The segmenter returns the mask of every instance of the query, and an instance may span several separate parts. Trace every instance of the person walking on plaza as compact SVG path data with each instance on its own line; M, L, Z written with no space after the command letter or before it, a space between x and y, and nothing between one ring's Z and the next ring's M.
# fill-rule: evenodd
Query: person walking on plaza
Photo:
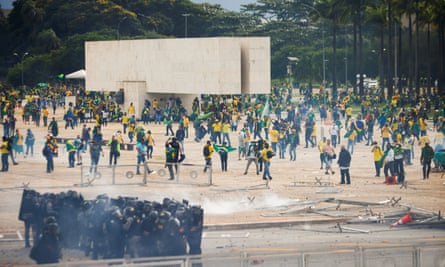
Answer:
M82 140L80 136L81 135L77 135L73 142L74 146L76 149L76 157L77 165L82 165L82 157L81 153L83 149L83 145Z
M291 161L296 161L296 151L298 139L297 134L297 132L295 128L292 128L288 134L287 137L288 140L287 141L289 145L289 156Z
M394 170L394 152L392 147L391 144L387 143L383 158L384 162L384 173L385 177L388 177L390 173L392 177L395 173Z
M326 143L326 137L323 137L318 144L318 148L320 155L319 153L320 165L320 170L324 169L323 168L323 164L325 163L325 153L323 151L324 146Z
M351 156L350 152L346 149L344 145L341 145L341 148L337 162L339 166L341 175L341 184L349 184L351 183L349 170L351 161Z
M245 141L246 135L245 128L242 128L238 134L238 160L242 160L241 159L242 156L244 158L247 154L247 149L248 149L245 145Z
M230 132L231 125L229 121L227 120L225 120L222 126L222 135L223 135L222 140L223 144L225 141L229 147L231 147Z
M168 136L170 134L171 136L175 136L173 129L173 119L172 115L168 114L164 117L164 123L166 126L166 132L165 136Z
M332 164L333 158L334 160L336 156L334 148L331 146L330 139L328 139L327 138L326 143L323 147L323 149L325 164L326 169L325 174L329 174L329 170L333 176L335 173L332 168Z
M129 107L128 108L128 116L130 117L135 116L135 105L134 107L133 102L131 102Z
M88 174L87 172L87 176L92 175L93 175L94 178L94 175L97 171L97 167L99 163L100 157L102 154L102 158L104 156L101 144L97 140L93 139L90 145L90 168Z
M117 164L117 160L120 155L120 143L115 134L114 135L113 133L112 138L108 143L109 147L110 145L109 160L109 166L110 168L113 164L115 168Z
M54 171L54 156L56 153L58 147L54 137L50 134L48 134L45 141L43 150L43 154L47 161L47 165L46 170L47 173L50 173Z
M259 175L259 161L261 157L263 146L263 140L258 140L260 141L255 141L250 143L248 149L247 147L246 156L247 164L243 175L247 175L248 169L252 162L255 164L256 170L256 174Z
M174 180L175 178L175 171L177 174L178 170L178 166L179 156L181 153L181 146L175 137L171 138L168 138L165 144L166 164L167 168L169 172L169 180ZM175 170L172 169L175 168Z
M48 106L44 106L42 109L41 114L42 115L43 125L44 127L48 127L48 121L49 111L47 107Z
M278 127L273 126L270 132L269 131L271 146L271 148L274 153L277 153L277 146L279 139L279 132L277 128Z
M8 138L5 136L2 137L2 142L0 146L0 148L2 167L1 172L7 172L9 168L8 155L9 157L8 144Z
M423 177L424 181L425 179L429 179L429 176L431 168L431 161L434 157L434 151L432 147L430 146L428 142L427 141L421 151L421 156L420 161L422 165Z
M14 158L18 158L17 157L18 154L23 154L24 150L24 138L22 134L20 133L18 129L16 129L15 134L13 138L13 142Z
M83 146L82 151L83 149L83 153L85 153L89 145L89 143L91 139L91 128L84 124L82 130L82 134L81 132Z
M69 164L68 168L74 168L75 166L75 160L76 148L73 140L66 140L65 147L66 145L66 150L68 153L68 160Z
M143 164L145 165L146 159L147 149L145 144L139 140L136 143L137 159L137 163L136 174L139 175L141 174L140 169L140 165ZM146 171L150 174L155 172L149 168L148 163L146 166Z
M305 148L308 148L309 143L311 143L311 147L314 147L315 145L315 143L313 143L312 138L313 129L315 124L312 120L308 119L306 119L305 126Z
M391 129L388 124L387 122L381 129L382 145L382 151L385 147L385 145L390 143L390 138L393 133Z
M181 150L183 152L185 151L184 146L185 133L184 126L180 124L175 134L176 141L180 144Z
M339 130L337 125L334 122L329 128L329 132L332 143L332 145L335 149L336 148L337 142L337 135Z
M347 149L351 154L352 155L354 151L354 147L357 139L357 130L353 129L352 129L347 133L345 134L345 138L347 138Z
M129 118L126 112L124 112L122 118L121 117L121 121L123 128L123 134L126 134L127 133L127 129L129 124Z
M375 175L376 177L380 177L380 172L382 165L381 166L381 161L383 156L383 152L377 142L374 142L372 143L373 147L371 151L373 153L374 163L376 173Z
M212 164L212 155L214 151L213 147L210 140L208 140L204 146L203 149L203 154L205 162L205 166L203 171L206 172L208 168L211 168Z
M222 146L219 146L218 149L218 153L220 157L221 163L221 168L223 172L227 172L228 158L228 151L227 142L223 142Z
M31 129L27 129L27 133L25 139L26 150L25 155L25 159L31 152L31 156L35 155L34 154L34 151L35 137Z
M48 126L48 130L50 131L53 136L53 137L57 137L59 132L58 124L55 118L56 117L53 117L51 122L50 122Z
M182 126L183 124L185 134L185 138L189 138L189 128L190 120L188 116L186 115L184 115L182 119Z
M404 161L404 151L400 143L397 143L394 148L394 169L397 176L397 183L399 184L403 184L405 179L404 164L403 159Z
M272 177L270 172L271 160L274 155L275 157L275 154L270 147L268 143L264 143L263 146L264 147L261 154L262 156L261 155L264 165L264 170L263 174L262 179L266 181L266 187L269 188L270 183L272 179Z
M145 138L146 143L147 147L147 158L150 159L152 158L152 156L155 144L155 141L153 136L151 130L148 130L146 135Z

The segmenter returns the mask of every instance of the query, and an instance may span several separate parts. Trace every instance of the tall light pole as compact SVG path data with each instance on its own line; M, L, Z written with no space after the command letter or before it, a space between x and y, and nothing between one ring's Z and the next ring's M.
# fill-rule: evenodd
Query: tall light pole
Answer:
M325 44L325 39L324 22L321 20L324 18L318 10L312 6L302 3L300 3L302 6L307 8L315 12L316 12L320 19L321 28L322 32L322 54L323 60L322 58L323 74L323 87L324 87L326 80L326 63Z
M299 60L300 59L296 57L292 57L290 56L286 58L289 60L289 64L287 66L287 70L289 77L289 83L291 87L292 88L293 88L292 79L291 81L292 73L292 63L296 63L294 64L297 65Z
M185 38L189 37L188 36L188 17L192 14L188 13L185 13L181 15L185 17Z
M23 88L24 84L24 68L23 64L24 58L30 53L27 52L23 53L21 57L20 57L18 53L16 53L12 54L18 58L21 65L21 84Z
M347 86L348 80L348 61L347 57L344 57L345 65L345 88L347 93L348 88L348 84Z

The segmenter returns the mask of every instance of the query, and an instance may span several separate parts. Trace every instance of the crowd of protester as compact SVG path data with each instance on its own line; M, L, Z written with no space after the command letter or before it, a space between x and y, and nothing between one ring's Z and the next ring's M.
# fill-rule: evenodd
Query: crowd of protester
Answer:
M363 96L352 93L342 93L336 98L331 98L326 90L315 93L303 89L304 95L296 97L293 89L284 85L272 87L269 95L202 95L195 98L190 109L184 107L180 98L170 98L162 103L157 99L146 99L142 112L138 115L132 102L126 111L116 101L115 96L111 93L97 92L88 92L82 89L70 90L42 90L27 98L23 103L22 98L10 99L4 94L1 104L3 131L4 138L2 148L2 171L8 171L8 156L14 160L20 154L26 156L34 154L33 148L35 141L32 131L32 125L47 127L49 132L42 151L47 159L47 172L52 172L54 168L52 157L57 154L61 144L57 144L55 140L60 139L59 127L76 130L82 126L81 135L65 144L69 157L69 167L74 167L76 162L81 164L82 153L96 145L95 153L90 153L93 165L97 165L104 139L102 131L109 123L122 123L122 130L113 135L116 140L109 155L111 165L115 165L125 138L131 143L141 143L146 147L145 156L152 155L153 139L146 135L146 127L151 123L165 125L165 135L174 137L180 145L180 154L185 155L184 139L194 134L188 131L193 126L195 141L200 142L207 134L211 143L235 147L236 141L231 139L236 133L238 144L238 159L247 158L250 142L261 140L272 150L279 160L288 159L295 162L298 158L297 147L308 149L314 148L320 151L321 166L332 168L327 160L333 156L325 153L327 140L334 149L343 142L353 158L355 145L381 146L382 154L374 153L374 161L377 166L386 170L385 175L398 176L398 182L403 183L404 165L411 165L414 158L416 144L422 146L433 141L435 151L441 150L445 131L443 97L439 95L426 94L411 98L406 94L399 94L386 101L380 95L370 92ZM29 129L15 129L18 118L14 115L17 108L22 109L22 121ZM76 95L76 102L65 105L63 97ZM54 115L57 108L63 109L64 115L62 120L56 120ZM95 124L92 129L86 125L91 123ZM138 158L139 165L145 161ZM428 134L434 134L434 141ZM435 167L442 166L436 162ZM327 169L326 173L333 172ZM26 131L26 136L21 135Z

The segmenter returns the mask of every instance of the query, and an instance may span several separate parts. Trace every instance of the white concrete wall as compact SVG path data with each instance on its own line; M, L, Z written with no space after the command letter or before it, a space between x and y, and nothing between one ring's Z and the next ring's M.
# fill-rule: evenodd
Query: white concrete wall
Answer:
M148 97L141 95L140 90L144 91L149 94L169 94L192 95L191 99L200 94L240 94L269 93L271 85L270 72L270 37L246 37L238 38L227 37L223 38L197 38L173 39L128 40L85 42L85 57L87 76L85 81L87 90L98 91L117 91L123 87L125 94L124 110L130 102L143 104L143 98ZM138 90L137 94L127 91L129 90ZM137 89L130 85L133 84L138 84ZM142 105L136 110L142 109Z
M271 87L271 70L270 57L271 59L270 50L270 38L258 37L252 37L248 38L241 38L242 63L242 93L247 94L257 94L259 93L266 94L270 93Z

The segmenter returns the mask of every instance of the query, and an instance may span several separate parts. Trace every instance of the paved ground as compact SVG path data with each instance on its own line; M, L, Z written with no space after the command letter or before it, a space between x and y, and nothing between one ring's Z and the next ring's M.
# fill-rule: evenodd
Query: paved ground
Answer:
M259 223L263 226L278 224L285 222L304 222L308 224L325 220L335 220L339 217L331 217L304 212L292 212L291 208L303 200L312 201L328 198L375 202L401 198L400 204L430 211L444 210L445 206L443 199L444 181L438 173L433 173L428 181L422 180L419 153L420 149L416 144L414 165L406 167L407 188L402 188L398 185L385 185L383 178L374 178L374 166L371 147L361 144L357 144L353 155L351 173L352 185L339 185L339 171L336 165L336 175L326 175L320 170L319 155L317 148L297 147L297 161L289 161L288 155L283 159L273 158L271 169L273 179L269 190L255 172L252 165L248 175L243 175L246 162L238 159L237 151L229 154L228 172L221 172L218 155L214 157L213 164L212 185L208 185L209 175L202 173L203 160L201 154L203 142L197 144L191 137L185 141L186 159L184 163L189 165L182 169L180 181L168 181L166 176L162 176L164 155L163 145L166 139L164 126L151 124L143 127L152 131L156 141L153 159L149 163L158 173L147 177L148 184L140 185L144 177L136 176L129 180L125 175L129 171L133 171L136 160L136 151L122 151L114 182L120 185L112 185L111 170L107 168L108 160L108 151L105 147L105 156L100 160L102 177L90 186L78 186L81 182L81 167L68 168L67 153L62 151L56 160L54 173L49 174L45 172L45 161L41 153L41 149L47 129L23 124L19 118L17 127L24 134L27 128L31 128L36 136L35 156L26 158L18 156L19 165L10 167L10 171L1 174L0 201L0 233L4 233L3 240L9 239L10 234L23 233L23 224L17 219L23 184L42 192L60 192L70 190L75 190L83 194L85 198L90 199L105 192L112 197L123 196L133 196L142 199L162 201L164 197L179 199L188 199L190 203L202 205L205 210L205 225L209 230L233 224L238 226ZM105 139L110 138L113 133L122 127L116 123L111 123L103 129ZM64 130L60 121L61 137L74 137L81 132L81 128ZM0 255L14 256L22 251L8 249L0 251ZM231 136L233 145L237 145L237 136L235 132ZM89 155L84 153L84 166L89 164ZM58 109L56 117L62 119L62 110ZM332 186L319 186L316 179L320 180L322 184L332 184ZM319 132L324 127L326 133L328 126L318 125ZM312 204L319 208L329 204ZM92 177L84 177L83 183Z

